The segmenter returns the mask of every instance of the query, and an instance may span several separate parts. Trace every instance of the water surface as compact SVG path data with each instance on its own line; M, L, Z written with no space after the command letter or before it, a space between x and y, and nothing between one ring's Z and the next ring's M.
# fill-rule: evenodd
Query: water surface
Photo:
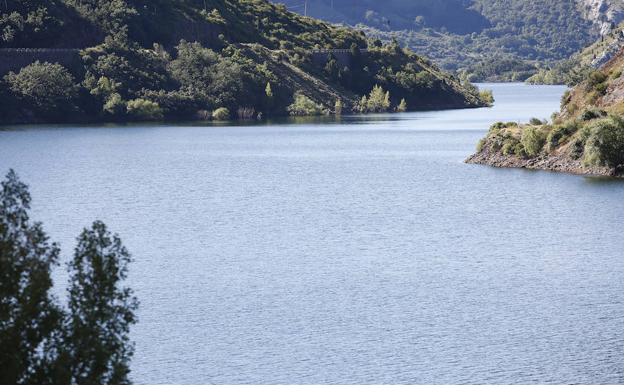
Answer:
M562 87L489 84L498 102L490 109L414 113L345 118L339 123L270 124L205 127L186 125L107 127L29 127L0 131L0 171L13 166L32 189L35 216L62 246L67 260L80 229L99 218L120 234L135 257L129 280L141 300L140 321L132 331L136 346L132 377L136 384L508 384L539 383L566 384L618 384L624 382L624 268L622 226L624 214L624 184L617 181L543 172L500 169L463 164L492 122L547 117L558 108ZM61 284L66 278L61 268L56 279Z

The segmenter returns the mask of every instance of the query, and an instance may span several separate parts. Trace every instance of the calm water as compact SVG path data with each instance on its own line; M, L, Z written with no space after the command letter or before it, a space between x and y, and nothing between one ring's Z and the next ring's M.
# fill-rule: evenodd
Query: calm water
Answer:
M624 182L521 170L505 170L462 164L492 121L548 117L557 107L564 88L490 84L497 99L495 108L344 119L342 124L292 124L226 127L39 127L0 131L0 170L14 167L30 185L34 198L34 214L69 255L81 228L97 217L119 232L137 260L131 267L131 283L141 300L140 323L132 330L136 348L132 374L136 384L444 384L624 384ZM61 268L56 280L66 280Z

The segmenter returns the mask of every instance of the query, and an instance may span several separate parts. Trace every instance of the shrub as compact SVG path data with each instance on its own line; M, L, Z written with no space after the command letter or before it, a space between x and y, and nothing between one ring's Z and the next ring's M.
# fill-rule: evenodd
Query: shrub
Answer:
M112 93L108 98L105 103L103 107L103 111L111 115L115 116L119 116L123 114L127 109L126 102L122 99L121 95L117 93Z
M478 143L476 148L477 152L481 152L483 149L487 141L486 138L481 138Z
M543 124L543 122L539 119L534 117L530 119L529 124L531 125L538 126Z
M502 150L503 155L508 155L512 154L515 146L514 143L510 142L506 142L503 146L501 152Z
M594 108L590 108L582 112L582 113L579 118L580 120L585 121L589 121L595 119L604 117L607 115L606 111L599 109Z
M521 140L520 141L524 148L528 156L533 157L539 154L545 142L546 138L542 130L536 127L526 127L522 132Z
M223 107L220 107L213 111L212 116L213 119L219 121L225 121L230 119L230 112L227 108Z
M596 89L596 87L603 83L607 80L607 75L602 72L598 71L593 71L595 72L590 73L588 77L587 78L586 88L588 91L592 89Z
M524 147L521 143L518 143L514 148L514 154L517 156L522 157L526 157L527 155L526 151Z
M127 113L136 119L141 120L159 120L163 118L163 112L158 103L140 98L132 100L127 103Z
M487 106L491 106L494 104L495 100L493 94L491 90L483 90L479 92L479 97L483 103L487 105Z
M322 112L322 107L303 94L299 92L295 93L293 103L287 107L287 110L291 116L311 116L320 115Z
M624 119L612 116L592 123L589 128L590 134L585 146L585 163L594 165L605 166L614 168L624 165Z
M575 122L571 122L566 124L555 126L549 133L546 140L548 148L548 151L553 151L557 147L563 143L568 139L570 135L574 134L578 129L578 124Z
M23 68L16 74L12 72L5 76L5 80L12 93L26 105L37 112L45 116L51 116L58 117L65 113L75 109L75 102L78 95L78 86L74 83L74 78L68 71L68 70L59 64L41 63L38 61Z

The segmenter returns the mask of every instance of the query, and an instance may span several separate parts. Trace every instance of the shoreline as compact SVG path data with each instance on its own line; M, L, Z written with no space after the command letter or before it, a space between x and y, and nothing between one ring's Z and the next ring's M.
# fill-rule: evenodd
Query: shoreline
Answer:
M533 158L524 158L513 155L504 155L484 149L480 152L473 154L466 159L463 163L482 165L500 168L516 168L564 173L581 176L609 177L614 178L624 178L624 172L616 173L616 170L607 167L589 166L584 166L580 159L576 160L563 155L554 155L540 156Z

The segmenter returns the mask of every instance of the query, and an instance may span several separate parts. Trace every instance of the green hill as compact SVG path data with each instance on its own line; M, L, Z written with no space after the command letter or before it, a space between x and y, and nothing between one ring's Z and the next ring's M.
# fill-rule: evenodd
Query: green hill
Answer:
M124 120L256 117L379 111L402 110L474 107L488 104L475 88L441 71L427 60L393 43L385 44L368 38L360 31L336 26L291 13L283 6L260 0L34 0L27 1L6 0L0 7L0 68L13 69L0 83L0 116L3 122L22 122L84 120ZM43 61L57 61L70 67L66 69ZM380 86L384 94L372 93L375 86ZM40 61L22 69L24 61L33 62Z

